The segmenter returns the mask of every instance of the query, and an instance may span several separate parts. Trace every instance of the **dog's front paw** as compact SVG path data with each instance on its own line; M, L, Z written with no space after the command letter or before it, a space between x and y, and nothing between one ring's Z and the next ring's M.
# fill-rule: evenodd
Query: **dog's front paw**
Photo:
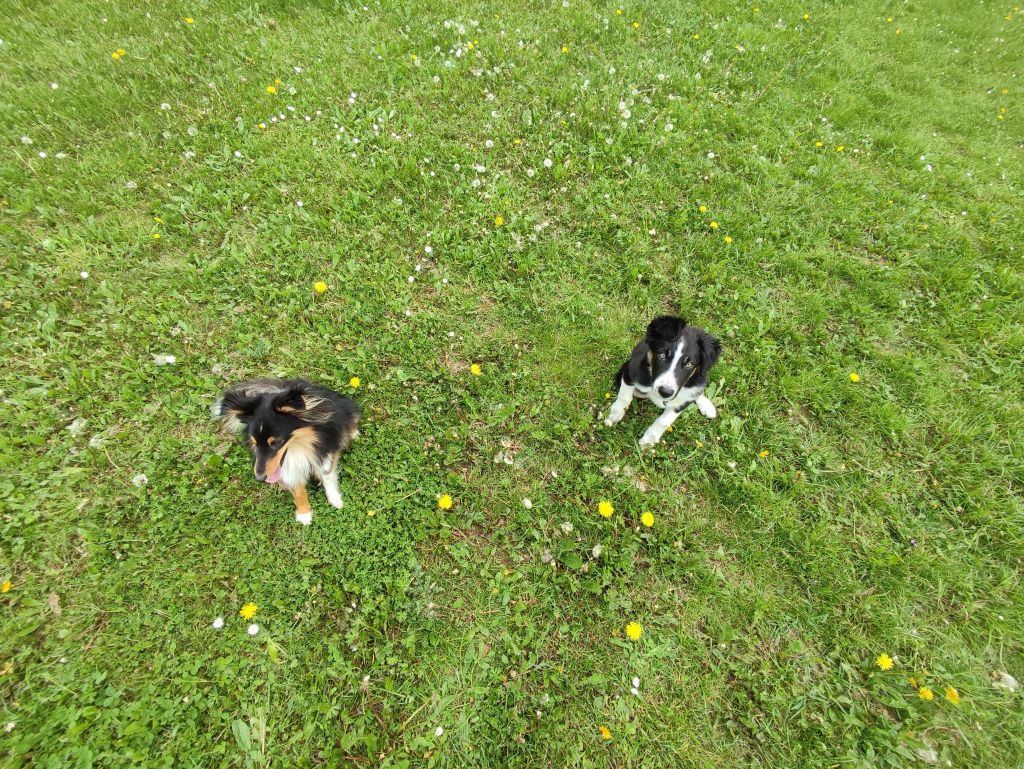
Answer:
M702 415L709 419L713 419L717 417L717 412L716 408L710 399L702 395L697 399L696 404L698 409Z
M647 430L639 441L639 446L642 448L650 448L655 446L660 442L661 434L656 431Z
M331 506L337 509L343 509L343 500L340 494L335 494L327 493L327 500Z
M311 525L312 521L312 511L308 512L296 512L295 517L296 521L301 524L307 526Z
M613 407L604 422L605 426L611 427L619 423L624 418L625 410Z

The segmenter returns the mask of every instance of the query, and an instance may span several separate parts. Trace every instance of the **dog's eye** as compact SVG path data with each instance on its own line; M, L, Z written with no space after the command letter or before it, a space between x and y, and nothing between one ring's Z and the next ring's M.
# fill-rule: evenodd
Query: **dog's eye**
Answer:
M268 446L272 448L278 443L278 439L274 437L268 437L267 442Z
M664 360L667 356L665 352L662 352L658 354L658 358Z
M694 364L693 361L687 361L685 364L685 368L690 369L688 368L692 368Z

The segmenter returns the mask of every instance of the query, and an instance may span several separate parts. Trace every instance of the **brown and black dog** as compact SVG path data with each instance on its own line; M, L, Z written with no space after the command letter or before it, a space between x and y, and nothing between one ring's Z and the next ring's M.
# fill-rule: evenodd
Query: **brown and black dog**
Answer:
M338 464L340 454L358 434L358 424L361 412L357 403L328 389L301 379L288 380L263 378L243 382L228 389L213 406L212 415L222 420L227 428L237 433L244 433L254 458L254 474L258 480L273 484L278 483L291 491L294 499L296 520L305 526L312 523L312 513L306 487L311 475L321 480L329 503L339 509L344 506L338 485Z

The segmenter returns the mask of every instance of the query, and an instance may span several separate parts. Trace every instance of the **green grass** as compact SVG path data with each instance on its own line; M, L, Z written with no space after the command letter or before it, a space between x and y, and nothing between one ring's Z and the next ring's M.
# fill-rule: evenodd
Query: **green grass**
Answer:
M920 749L953 766L999 768L1024 765L1024 700L991 685L1000 670L1024 679L1024 514L1022 90L1024 15L1007 2L635 4L521 3L137 3L58 0L9 6L0 33L2 370L0 374L0 582L0 712L3 766L348 767L897 767L918 765ZM294 524L290 496L255 482L245 450L207 419L219 390L242 377L307 376L342 391L359 375L364 434L342 465L343 512L331 510L317 487L312 529ZM613 431L600 424L612 376L653 314L677 310L723 338L724 355L713 376L716 422L688 412L653 455L635 446L655 411L637 404ZM251 638L237 609L251 600L262 632ZM936 692L927 703L906 682L911 675ZM898 662L884 674L873 662L884 651ZM631 620L645 628L637 643L622 633ZM616 506L610 521L596 515L600 499Z

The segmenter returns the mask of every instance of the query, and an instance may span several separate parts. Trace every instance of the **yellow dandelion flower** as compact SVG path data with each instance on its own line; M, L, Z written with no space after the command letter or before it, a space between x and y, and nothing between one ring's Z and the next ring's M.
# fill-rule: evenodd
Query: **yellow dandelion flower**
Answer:
M901 35L901 29L897 28L895 31L896 36L897 35Z
M266 92L269 94L276 94L277 90L275 86L273 85L268 85L266 88Z
M768 457L770 453L768 450L762 450L758 455L759 457L763 459Z
M605 518L610 518L614 512L614 508L611 502L607 501L600 501L598 505L598 511L601 516Z
M642 625L636 621L632 621L625 626L625 632L629 639L635 641L641 637L643 630Z
M615 15L620 16L623 14L623 10L621 8L617 8L615 12Z
M246 620L252 619L257 612L258 608L256 604L250 602L243 605L239 611L239 615Z
M452 508L453 504L453 499L450 494L445 494L438 498L438 507L443 510L448 510Z
M115 51L111 53L111 55L112 59L117 60L121 58L121 54L119 52Z
M523 143L522 142L521 138L515 138L513 142L515 146L519 146Z
M410 54L410 57L412 61L416 61L418 57L417 56L417 55L413 53L414 54Z
M265 129L267 128L267 124L265 122L261 122L258 124L260 129Z
M918 696L922 699L926 701L932 701L934 697L934 694L931 688L922 686L918 691Z
M713 230L717 230L719 227L719 225L717 221L712 221L709 223L709 227Z
M960 696L958 690L952 686L947 686L945 690L945 698L949 701L954 705L959 704L960 700Z
M504 225L504 220L503 216L499 215L495 217L494 221L495 225L499 227Z
M354 389L358 389L361 385L361 381L359 377L353 376L349 382L349 386Z
M569 46L567 45L563 45L561 49L562 54L567 54L569 51Z
M612 739L612 734L608 727L604 725L599 726L599 731L602 738L607 741Z
M649 512L644 512L641 516L641 522L644 526L649 528L654 526L655 519L653 513Z
M845 148L845 146L841 144L836 147L836 151L839 152L843 152Z
M638 29L640 28L640 24L638 21L634 21L632 26L633 26L634 29Z
M734 241L732 237L727 235L723 239L726 244L730 244Z
M314 291L318 294L325 293L328 289L328 285L323 281L317 281L314 285Z
M803 15L803 19L806 20L807 20L810 18L810 14L808 13L804 13Z
M699 33L695 33L692 35L692 39L694 40L698 40L700 39L700 35Z
M155 240L159 240L161 237L160 233L153 233L151 237Z
M699 212L701 213L705 213L708 211L708 207L705 205L700 205L699 208Z
M475 46L473 42L469 42L467 45L467 49L471 51L473 50Z
M274 80L275 85L280 85L282 84L282 80L278 78Z
M890 16L886 18L887 23L893 23L894 19L894 17Z
M0 584L0 593L5 593L9 592L12 588L13 584L11 580L7 579L8 580L4 580L2 584Z
M881 653L876 659L877 666L882 670L890 670L895 665L893 660L887 653Z
M1000 90L1002 95L1007 95L1009 91L1008 88L1004 88Z
M855 372L851 372L849 375L849 380L854 383L856 383L860 381L860 376Z
M759 6L754 6L753 11L755 13L760 13L761 10Z
M470 367L470 371L471 375L476 376L481 376L482 372L482 368L480 364L476 363L472 363Z
M125 49L121 48L118 48L116 52L117 52L120 57L125 57L126 53Z
M191 17L185 17L183 21L187 24L193 24L195 20Z
M907 681L911 688L917 689L918 685L917 679L916 678L911 676L907 678Z
M819 148L823 147L823 142L819 140L815 142L815 146Z
M368 518L369 517L373 517L377 514L375 510L368 510L366 514Z

